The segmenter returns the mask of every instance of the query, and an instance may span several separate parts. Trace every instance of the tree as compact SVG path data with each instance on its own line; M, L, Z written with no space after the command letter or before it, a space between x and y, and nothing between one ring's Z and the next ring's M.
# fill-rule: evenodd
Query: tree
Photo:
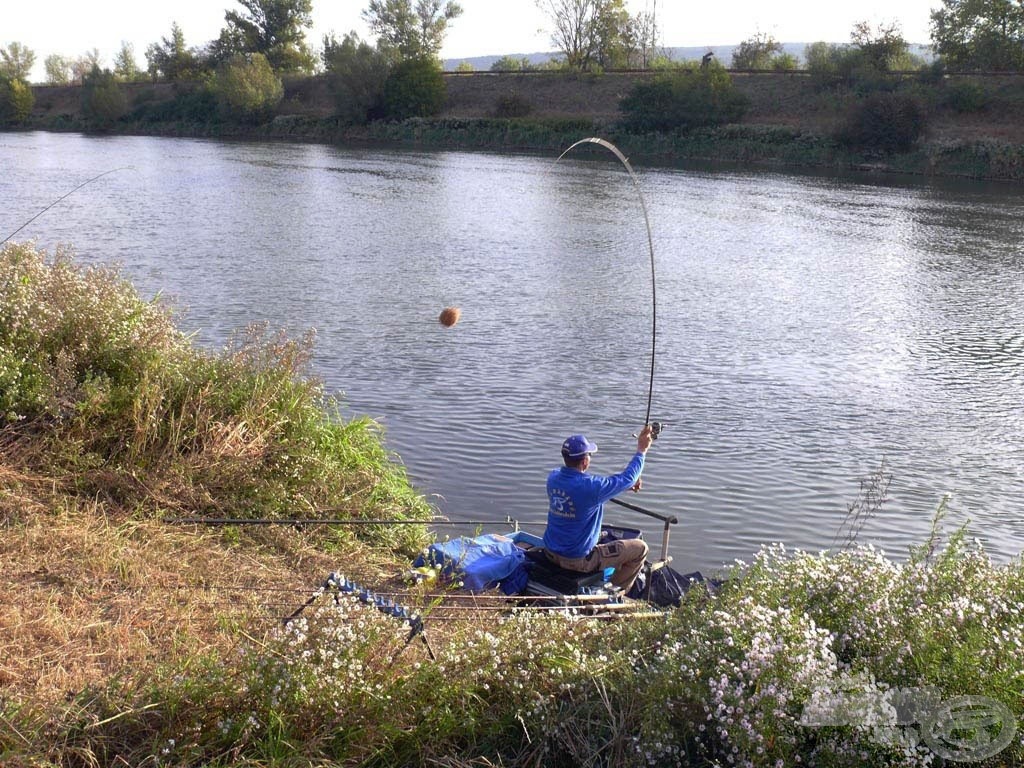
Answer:
M377 45L380 50L400 60L438 56L450 22L462 15L464 9L454 0L383 0L371 0L362 15L377 36Z
M600 68L648 67L654 57L657 30L656 17L653 12L630 16L623 0L536 0L537 7L547 15L552 25L552 42L565 57L565 64L568 68L584 71Z
M887 72L899 69L908 58L908 45L902 34L900 27L897 23L879 24L873 29L867 21L856 23L851 32L851 41L860 58L859 65L880 72Z
M133 82L139 80L142 73L135 60L133 44L123 41L119 50L114 59L114 74L118 80L125 82Z
M52 54L47 56L44 62L44 66L46 77L46 83L52 85L67 85L72 81L71 61L65 57L57 54Z
M34 102L34 96L31 88L25 81L0 74L0 122L22 122L30 117Z
M385 116L390 119L403 120L414 117L430 117L439 113L444 105L446 94L446 87L439 64L435 58L423 57L403 60L397 64L385 82L384 91L384 106Z
M378 49L361 40L353 31L339 43L332 37L324 37L324 63L327 73L328 86L334 97L336 113L345 123L364 124L370 119L383 113L384 86L391 69L389 58Z
M279 76L275 73L264 54L255 53L248 56L237 54L219 67L215 75L214 88L224 114L229 117L256 122L268 117L283 97L283 86Z
M948 67L959 69L1004 70L1024 71L1024 4L1019 0L943 0L943 6L931 13L931 37L937 54Z
M18 42L12 42L5 48L0 48L0 75L13 79L28 82L31 76L31 71L35 61L35 52Z
M631 18L623 0L603 0L599 6L595 22L595 43L594 58L596 65L603 69L624 68L629 66L634 44L631 38L630 22Z
M629 41L630 59L629 66L645 69L650 67L657 55L657 48L658 28L656 14L656 1L653 10L641 12L630 18L626 32Z
M155 79L159 77L171 81L191 80L198 77L202 68L196 52L187 47L182 29L175 21L171 29L171 36L149 46L145 53L148 65L148 72Z
M94 68L98 68L102 69L101 57L98 49L94 48L71 61L72 82L80 85L84 84L87 76L91 73Z
M735 69L754 70L767 70L772 68L775 57L783 53L783 46L768 33L757 32L751 37L742 41L732 54L731 66Z
M305 30L312 26L312 0L237 0L245 12L230 10L225 13L226 27L218 44L222 55L229 53L262 54L274 71L287 73L300 72L309 73L315 69L315 59L305 40Z
M82 112L84 117L96 127L108 128L127 112L127 100L121 87L114 75L109 69L102 69L98 66L94 66L90 73L84 77L82 92Z
M590 68L596 46L599 14L603 0L537 0L537 6L546 13L553 26L551 37L552 44L564 55L566 64L570 69L585 70Z

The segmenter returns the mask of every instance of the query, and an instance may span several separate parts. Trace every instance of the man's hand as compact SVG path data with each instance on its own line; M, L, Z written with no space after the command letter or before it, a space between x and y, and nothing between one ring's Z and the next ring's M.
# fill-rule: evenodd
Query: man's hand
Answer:
M642 487L642 479L638 479L634 485L630 489L632 492L637 493L641 491Z
M651 425L646 425L641 431L638 436L637 451L642 454L646 452L653 442L653 430Z

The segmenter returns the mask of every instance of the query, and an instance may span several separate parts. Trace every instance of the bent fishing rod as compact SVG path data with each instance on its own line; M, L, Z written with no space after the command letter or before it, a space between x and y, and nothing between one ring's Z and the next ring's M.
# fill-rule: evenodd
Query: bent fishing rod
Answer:
M11 233L0 242L0 246L4 245L13 237L34 221L65 199L84 187L101 178L107 175L118 171L131 169L133 166L125 166L105 171L85 181L52 202Z
M624 154L613 143L598 137L588 137L572 144L559 155L557 162L574 149L586 144L596 144L607 149L617 157L630 175L637 192L643 215L648 240L651 282L652 313L651 320L651 353L649 382L646 411L644 421L644 426L651 426L654 439L658 438L663 426L661 422L651 422L650 417L652 404L656 354L657 322L657 309L655 256L652 233L646 202L641 190L638 177Z

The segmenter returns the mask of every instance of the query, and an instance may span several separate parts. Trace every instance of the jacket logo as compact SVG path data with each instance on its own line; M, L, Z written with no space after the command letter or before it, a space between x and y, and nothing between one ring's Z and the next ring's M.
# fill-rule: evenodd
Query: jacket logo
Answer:
M549 494L550 503L549 510L551 514L559 517L575 519L576 515L575 505L566 492L560 489L553 489Z

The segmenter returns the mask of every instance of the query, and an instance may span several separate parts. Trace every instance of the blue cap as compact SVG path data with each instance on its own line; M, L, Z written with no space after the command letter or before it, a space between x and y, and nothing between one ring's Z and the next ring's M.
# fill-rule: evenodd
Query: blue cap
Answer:
M577 434L569 437L563 442L561 451L562 455L572 458L577 458L587 454L593 453L598 450L597 445L591 442L583 434Z

